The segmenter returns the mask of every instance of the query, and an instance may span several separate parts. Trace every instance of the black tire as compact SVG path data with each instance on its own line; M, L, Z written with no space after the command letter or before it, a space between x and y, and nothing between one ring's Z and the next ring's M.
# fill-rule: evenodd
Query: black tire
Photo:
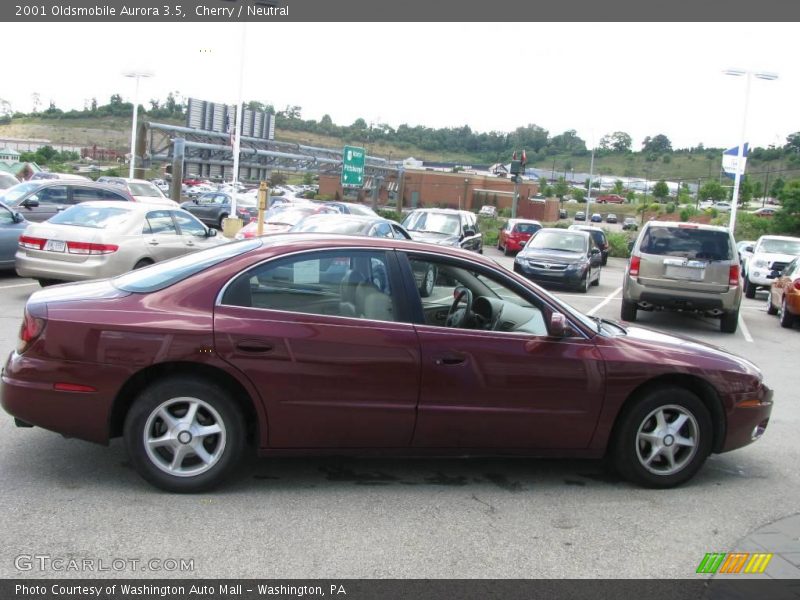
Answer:
M133 466L144 479L163 490L180 493L192 493L205 491L219 484L239 462L245 445L245 426L241 412L225 390L210 381L186 375L177 375L154 382L140 393L127 414L124 425L124 441ZM158 412L159 407L165 407L173 418L179 419L186 415L189 407L184 398L190 398L198 402L197 416L178 435L191 431L187 441L174 438L170 443L150 450L151 456L146 447L145 436L165 437L166 420ZM170 444L189 452L176 467L191 470L193 465L199 470L198 474L181 476L168 473L166 463L174 460L176 453L170 448ZM192 452L198 442L214 462L203 466L199 454ZM218 424L221 433L200 435L198 429ZM180 415L181 405L186 406L184 413Z
M780 314L780 323L781 327L789 329L793 327L795 320L795 316L788 312L786 304L786 299L784 294L781 305Z
M751 299L755 298L756 286L749 281L749 277L745 274L744 281L744 293L746 298Z
M608 256L609 255L605 254L603 255L602 256L601 266L607 266Z
M623 299L621 306L621 311L620 316L621 320L631 322L635 322L637 317L637 312L638 308L636 302L627 301Z
M720 320L720 331L724 333L735 333L738 327L738 323L739 311L737 310L722 313Z
M708 409L696 395L683 388L670 386L653 389L626 407L620 415L611 448L611 456L616 469L625 479L646 487L657 488L670 488L681 484L692 478L702 466L711 451L713 431L712 420ZM670 429L679 416L687 416L682 426L675 430ZM654 452L656 446L645 438L648 434L659 440L660 451ZM664 418L665 428L660 430L655 416L660 411ZM693 441L694 445L690 447L682 444L680 438ZM667 457L668 452L673 452L674 463L670 463ZM653 457L649 468L645 465L649 456Z
M133 267L133 270L139 269L153 264L153 260L145 258L138 261L137 261Z
M778 315L779 309L772 304L772 298L771 291L768 291L767 302L767 314L772 315Z
M581 293L588 293L590 284L590 273L587 269L587 272L580 282L576 290Z
M222 230L223 228L223 224L224 220L228 218L228 215L226 214L222 214L219 219L218 222L218 226L219 230Z

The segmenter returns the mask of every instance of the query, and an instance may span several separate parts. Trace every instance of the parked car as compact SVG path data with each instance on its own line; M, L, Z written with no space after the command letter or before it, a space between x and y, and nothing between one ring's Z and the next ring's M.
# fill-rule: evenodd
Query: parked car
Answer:
M771 217L775 215L779 210L779 208L771 206L765 206L754 211L751 213L757 216L764 217Z
M416 209L405 218L402 225L410 234L414 240L446 246L459 247L479 253L483 252L482 234L475 214L469 211L449 209Z
M559 209L559 219L567 219L568 217L568 212L567 210L562 208L563 209Z
M326 209L316 204L308 203L310 204L282 206L273 208L265 214L262 235L273 235L279 233L285 233L304 219L309 216L318 213L322 210L327 211L333 209ZM235 239L239 240L257 237L258 225L256 218L236 233Z
M629 218L625 218L622 225L622 229L625 230L638 231L638 225L635 218Z
M134 201L133 197L125 190L120 187L76 180L38 180L21 183L4 191L0 199L5 204L13 211L17 211L28 221L38 222L45 221L59 212L68 208L73 205L88 201L115 201L130 202Z
M771 315L780 315L780 326L787 328L792 328L796 322L800 321L800 256L786 266L775 279L770 288L767 300L767 312Z
M577 221L586 221L586 213L582 211L579 211L575 213L574 220Z
M53 173L44 171L40 171L32 175L29 181L58 180L64 180L91 181L91 179L85 176L76 174L66 173Z
M0 202L0 270L13 269L15 264L15 257L17 250L19 238L29 224L20 213L13 211Z
M514 271L536 282L568 286L585 293L591 285L599 285L602 265L601 253L588 232L553 228L543 228L538 231L515 258Z
M4 190L14 186L21 182L12 174L0 171L0 190Z
M602 215L599 213L592 213L590 219L591 222L600 223L602 222Z
M730 212L732 208L731 204L728 202L718 202L713 205L713 207L719 212Z
M591 235L596 246L600 250L602 259L602 264L604 267L607 263L610 247L605 231L600 228L588 225L582 225L574 224L569 226L568 230L586 231Z
M736 246L740 264L743 268L746 261L752 256L756 241L739 241Z
M760 237L752 251L752 255L745 261L743 278L745 297L753 299L758 289L770 287L777 273L781 272L796 256L800 256L800 238L788 236L765 235Z
M192 200L183 203L179 206L194 215L206 225L222 229L223 221L231 214L232 200L232 194L217 191L204 193ZM258 214L257 199L251 195L239 194L236 198L236 210L237 216L247 223L252 219L256 218Z
M608 223L612 223L616 224L618 221L616 214L612 213L610 213L606 215L605 221Z
M483 205L479 210L478 214L482 216L493 217L497 217L497 208L492 205Z
M109 277L188 253L218 245L226 241L186 211L141 203L87 202L69 208L52 217L47 223L31 223L20 237L15 260L18 275L37 279L43 286L56 282L83 280Z
M356 203L336 201L327 201L322 203L323 206L330 208L341 214L350 214L374 217L378 216L371 207Z
M710 453L726 452L752 443L765 432L772 409L771 393L756 365L721 349L645 329L586 317L525 279L476 254L442 246L435 249L409 241L314 234L291 234L227 244L112 278L37 291L27 300L17 347L5 363L0 399L17 424L39 426L73 438L104 444L121 435L133 468L150 483L172 492L199 492L218 484L235 470L249 442L262 456L376 453L427 455L552 455L608 459L625 478L649 487L673 487L695 476ZM412 279L414 262L432 265L440 274L436 293L421 299ZM586 232L560 232L591 243ZM47 444L37 449L46 461Z
M622 204L626 202L625 198L619 195L615 194L604 194L606 195L601 195L596 198L596 202L600 204L608 203L609 204Z
M96 180L99 183L105 183L113 185L118 185L126 189L135 201L162 205L174 208L178 206L178 203L166 197L158 187L153 183L146 180L118 177L102 176Z
M667 222L649 221L645 225L633 248L623 281L622 320L632 322L636 320L638 310L666 309L698 313L720 318L721 332L732 333L736 332L742 295L740 268L732 235L727 228L707 225Z
M520 252L532 235L542 228L541 223L535 220L523 219L509 219L506 224L499 232L497 248L503 251L504 255L508 255L512 252Z

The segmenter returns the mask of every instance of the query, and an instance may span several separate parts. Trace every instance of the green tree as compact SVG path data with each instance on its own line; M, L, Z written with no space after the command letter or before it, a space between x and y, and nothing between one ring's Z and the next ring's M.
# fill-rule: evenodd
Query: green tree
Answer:
M563 201L564 196L569 192L569 187L564 177L559 177L557 181L553 187L554 191L556 197Z
M784 149L790 152L796 153L800 153L800 132L795 132L786 137L787 143L784 147Z
M721 186L719 182L715 180L710 180L701 187L699 191L699 198L702 200L708 200L719 201L725 199L727 196L727 190Z
M616 132L603 136L600 141L600 147L603 149L610 150L614 152L630 152L632 145L632 139L630 135L625 132L617 131Z
M622 195L624 190L624 184L622 180L616 179L618 180L615 180L613 188L613 192L618 195Z
M769 191L771 196L775 198L780 198L786 183L784 179L779 177L775 179Z
M753 181L746 175L740 179L739 196L738 202L740 206L749 203L753 196Z
M587 190L583 188L572 188L571 192L574 199L581 203L585 202L586 194L587 194Z
M781 192L780 199L782 207L775 216L773 220L773 231L797 235L800 234L800 180L790 180L783 188Z
M654 197L658 199L661 203L669 194L669 189L665 181L662 179L657 182L654 186L652 192Z
M653 137L647 136L643 142L643 152L656 154L659 153L671 152L672 148L670 140L663 134L659 134Z

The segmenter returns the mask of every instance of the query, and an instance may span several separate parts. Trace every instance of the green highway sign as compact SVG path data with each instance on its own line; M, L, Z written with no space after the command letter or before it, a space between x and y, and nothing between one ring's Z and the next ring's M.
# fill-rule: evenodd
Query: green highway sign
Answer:
M363 183L366 156L364 148L349 146L344 146L343 153L342 171L341 180L342 185L361 186Z

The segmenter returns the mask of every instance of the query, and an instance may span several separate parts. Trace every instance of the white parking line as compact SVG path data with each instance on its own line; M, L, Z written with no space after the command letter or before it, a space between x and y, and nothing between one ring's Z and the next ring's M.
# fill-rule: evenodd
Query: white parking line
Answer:
M623 288L619 287L610 294L600 303L588 311L586 314L590 316L594 314L600 309L602 308L614 299L615 299L615 296L621 292Z
M7 289L21 287L23 287L37 285L38 287L39 283L37 282L29 282L31 283L16 284L5 286L0 286L0 289Z
M738 319L739 327L741 330L744 337L747 342L753 343L754 341L745 322L741 313L740 312Z

